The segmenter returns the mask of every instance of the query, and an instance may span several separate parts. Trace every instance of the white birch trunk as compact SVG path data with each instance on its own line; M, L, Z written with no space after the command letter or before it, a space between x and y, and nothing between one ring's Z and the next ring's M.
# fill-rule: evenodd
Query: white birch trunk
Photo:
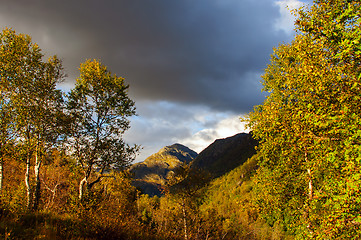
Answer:
M308 179L308 195L309 201L313 200L313 188L312 177L312 173L310 168L307 169ZM310 211L310 209L308 209L307 212L307 216L308 222L307 227L310 235L313 235L312 226L312 224L309 219ZM305 161L307 164L308 160L308 155L306 150L305 152Z
M3 173L3 159L4 158L0 157L0 196L2 195L3 179L4 178Z
M39 153L37 148L36 152L35 161L34 171L35 177L35 187L34 196L33 209L36 210L37 210L39 206L41 185L40 178L40 170L42 161L41 160L39 156Z
M30 181L30 153L27 154L26 164L25 181L27 196L27 209L30 210L32 201L32 197Z
M87 177L85 177L80 181L79 188L79 200L81 201L83 197L84 187L84 186L87 182Z
M182 201L182 210L183 216L184 232L184 239L187 240L188 240L188 236L187 221L187 216L186 212L184 198Z
M309 199L312 200L313 198L313 191L312 176L311 169L307 169L307 170L309 177L309 181L308 185L309 191Z

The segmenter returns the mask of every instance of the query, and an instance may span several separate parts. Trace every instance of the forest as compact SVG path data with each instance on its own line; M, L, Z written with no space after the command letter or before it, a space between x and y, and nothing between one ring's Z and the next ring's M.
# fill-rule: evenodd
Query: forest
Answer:
M313 5L293 11L297 18L295 25L296 34L292 42L279 45L274 51L262 77L263 88L268 94L265 101L242 119L259 142L254 155L235 169L217 178L212 178L209 172L186 165L179 168L169 177L160 197L146 195L132 185L132 174L128 170L141 147L127 144L122 136L130 127L130 117L136 115L135 102L128 97L129 86L124 79L111 72L98 60L88 60L80 64L79 73L74 88L64 93L57 86L67 78L61 60L55 55L45 60L43 50L27 35L17 33L9 27L0 32L0 234L3 239L241 239L361 239L361 233L361 46L361 2L356 0L314 0Z

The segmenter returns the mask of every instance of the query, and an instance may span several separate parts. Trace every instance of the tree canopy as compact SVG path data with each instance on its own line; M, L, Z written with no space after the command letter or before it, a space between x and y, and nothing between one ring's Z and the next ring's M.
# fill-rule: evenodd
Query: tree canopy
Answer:
M329 1L319 0L309 8L302 8L295 12L299 18L296 22L297 36L290 44L283 44L276 48L263 77L264 89L270 93L263 105L257 106L249 117L249 125L257 138L261 141L257 155L260 162L260 168L256 177L257 204L261 212L271 225L280 220L286 229L301 237L306 234L313 238L335 237L340 238L360 237L361 218L359 217L361 196L359 192L360 186L361 148L360 143L361 129L360 98L361 94L360 83L361 77L360 52L361 6L360 1Z
M79 194L79 198L82 198L84 183L89 189L102 178L104 173L112 168L124 168L134 159L135 155L138 150L138 146L131 147L124 142L122 138L123 133L129 128L129 117L135 114L134 102L129 98L127 93L128 85L125 84L124 79L115 75L108 71L106 67L96 60L89 60L80 65L80 76L77 80L75 88L69 93L68 98L67 107L72 120L69 142L70 151L80 164L84 172L84 177L80 185Z
M60 117L62 110L62 95L60 91L56 89L56 84L62 81L63 77L61 61L55 56L50 57L47 61L43 61L43 54L37 44L33 43L30 36L23 34L17 34L13 29L4 29L0 35L0 72L1 80L0 84L1 102L1 135L0 146L1 158L3 158L4 148L9 140L16 141L24 150L24 158L27 164L25 181L27 186L28 198L28 209L32 203L32 191L29 180L29 174L32 156L35 155L35 172L36 184L33 202L33 208L37 209L40 191L40 184L39 173L43 155L48 149L48 147L55 143L60 134L58 130Z

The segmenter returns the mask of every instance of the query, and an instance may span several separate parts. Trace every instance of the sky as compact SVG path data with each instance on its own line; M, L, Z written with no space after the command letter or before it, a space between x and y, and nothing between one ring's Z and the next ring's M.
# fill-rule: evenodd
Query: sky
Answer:
M136 161L141 161L165 146L177 143L185 145L199 153L216 139L228 137L241 132L248 132L240 118L250 112L255 105L262 104L267 94L262 91L261 76L269 61L273 48L282 43L290 42L294 36L293 26L294 18L288 9L299 8L304 4L311 4L310 0L75 0L0 0L0 28L11 27L18 33L28 34L40 47L46 56L57 55L63 62L67 79L58 87L67 92L74 86L80 64L88 59L97 59L113 73L124 78L129 87L129 96L136 102L137 116L131 117L131 127L124 136L126 143L142 145L142 149Z

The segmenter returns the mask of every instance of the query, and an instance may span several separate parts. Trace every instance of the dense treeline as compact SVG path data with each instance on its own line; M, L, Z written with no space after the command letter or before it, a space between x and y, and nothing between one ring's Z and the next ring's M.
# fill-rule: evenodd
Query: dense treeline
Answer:
M299 238L326 239L361 239L360 201L361 133L360 123L361 109L361 17L361 1L339 0L331 1L315 0L313 7L297 10L298 19L296 23L298 34L290 44L280 45L275 51L263 77L265 90L270 93L263 105L257 107L250 115L250 126L261 142L256 156L260 162L260 167L254 180L255 184L254 192L256 196L255 202L262 216L270 226L281 225L285 231Z
M0 163L0 237L7 239L219 239L240 239L258 236L247 223L253 222L256 215L249 222L241 217L248 215L246 208L237 209L239 203L236 196L232 193L223 199L217 199L217 192L222 191L219 183L214 183L215 192L208 188L210 180L209 174L186 166L180 167L168 180L167 186L163 189L164 196L151 198L140 193L131 183L131 177L127 170L139 147L126 145L121 135L129 128L129 117L135 114L134 102L127 95L128 86L123 79L112 74L97 60L89 60L79 66L80 74L73 89L68 93L64 93L56 87L64 78L61 61L54 55L46 62L38 45L32 42L30 36L18 34L13 29L4 29L0 34L0 89L1 97L0 112L1 116ZM246 194L242 199L250 200L248 187L243 190L238 189L240 185L232 184L232 187ZM228 204L232 205L226 209L235 212L230 215L222 209ZM217 201L221 206L212 202Z
M27 35L17 34L13 29L4 29L0 36L0 237L6 239L309 239L359 239L361 235L360 201L361 165L360 96L361 64L361 2L349 0L315 0L313 7L297 9L296 38L289 44L284 44L276 48L263 77L265 89L270 93L263 105L256 107L247 120L254 136L260 141L256 154L242 165L217 179L211 180L209 174L186 165L179 168L169 178L162 197L144 195L131 185L131 176L127 169L140 147L125 144L122 135L129 127L129 117L135 114L134 102L127 95L128 86L123 79L111 73L99 61L93 60L81 64L79 77L70 93L62 93L57 86L65 77L60 60L54 55L45 62L40 48Z
M135 194L135 189L131 188L129 179L121 172L132 162L139 147L127 145L122 138L123 133L129 128L129 117L135 114L134 102L129 98L127 92L128 88L123 79L112 74L98 60L89 60L80 65L80 75L73 90L66 94L57 89L57 85L65 79L61 61L55 56L50 57L47 61L43 61L44 56L39 47L28 35L18 34L13 29L4 29L0 35L0 174L1 235L6 238L37 238L43 235L48 238L47 234L54 234L59 237L81 237L102 235L106 236L107 221L117 221L120 213L128 216L133 208L128 206ZM105 230L99 231L89 227L98 225ZM54 223L55 228L47 230L45 225ZM123 230L113 232L119 234L127 231ZM111 210L115 206L120 212Z
M252 182L250 178L256 167L255 159L250 160L240 167L222 178L212 181L209 174L186 165L179 168L169 178L161 198L144 195L131 185L132 179L127 169L139 148L138 146L129 146L122 140L122 135L129 127L128 117L135 114L134 102L127 97L127 87L123 79L112 74L96 60L87 61L80 66L80 75L73 89L68 93L61 92L57 86L64 78L61 62L56 56L50 57L48 61L44 61L40 48L27 35L17 34L13 29L4 29L1 34L0 58L1 122L1 156L0 236L6 239L217 239L255 239L270 238L275 235L263 220L259 220L251 199Z

